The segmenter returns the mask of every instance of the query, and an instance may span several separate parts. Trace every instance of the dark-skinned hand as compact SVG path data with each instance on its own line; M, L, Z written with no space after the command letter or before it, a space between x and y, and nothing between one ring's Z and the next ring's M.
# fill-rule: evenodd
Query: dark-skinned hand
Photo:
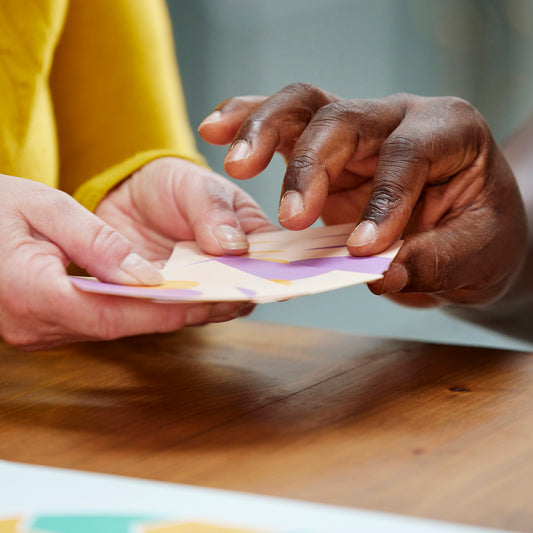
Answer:
M199 133L206 142L219 145L230 144L225 160L225 172L237 179L252 178L266 168L276 151L287 161L279 208L279 221L286 229L303 230L321 217L326 224L353 222L355 228L347 243L348 251L355 256L378 254L401 238L404 243L384 278L369 285L374 294L385 294L405 305L430 306L449 304L484 305L495 302L505 294L520 268L525 256L527 235L524 207L514 175L496 143L484 118L469 103L454 97L427 97L399 94L379 99L345 100L309 84L292 84L270 97L256 96L233 97L222 102L200 126Z

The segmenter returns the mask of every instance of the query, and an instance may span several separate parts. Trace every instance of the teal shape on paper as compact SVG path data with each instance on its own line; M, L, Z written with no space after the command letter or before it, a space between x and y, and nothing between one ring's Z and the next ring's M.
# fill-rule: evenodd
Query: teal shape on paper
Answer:
M32 525L32 529L36 529L44 533L133 533L132 525L141 522L156 522L161 519L153 516L104 515L100 516L96 515L64 515L60 516L41 516L35 519Z

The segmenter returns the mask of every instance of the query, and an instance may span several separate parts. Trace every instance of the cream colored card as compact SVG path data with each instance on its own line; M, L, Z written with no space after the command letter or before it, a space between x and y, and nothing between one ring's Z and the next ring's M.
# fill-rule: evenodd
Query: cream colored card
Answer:
M381 278L399 249L401 242L379 255L364 257L351 257L346 248L346 242L353 228L353 223L333 226L315 227L296 232L284 230L248 235L250 246L248 253L240 256L211 256L202 252L194 242L178 242L163 271L166 282L161 285L149 287L115 285L101 282L92 278L72 277L72 282L84 291L176 302L203 301L251 301L256 303L278 301L300 296L323 292L361 283L366 283Z

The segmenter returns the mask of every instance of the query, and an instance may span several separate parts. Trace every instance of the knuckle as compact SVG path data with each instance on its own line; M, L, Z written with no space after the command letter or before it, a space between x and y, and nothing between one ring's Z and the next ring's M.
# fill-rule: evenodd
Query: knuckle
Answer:
M477 112L476 108L468 101L456 96L452 96L450 97L446 97L441 100L442 107L451 111L455 112L459 114L466 115L476 114Z
M91 244L91 252L96 255L101 257L103 256L107 256L111 253L124 248L124 252L128 252L129 246L123 237L119 233L109 226L105 224L101 224L95 231Z
M193 224L202 223L209 218L208 213L234 213L233 203L237 189L234 185L214 175L214 179L205 180L203 186L202 195L204 202L201 207L196 208L192 214L191 221Z
M336 122L340 122L359 132L367 130L373 125L379 123L380 107L374 101L368 100L339 100L325 105L320 111L320 118L332 120Z
M257 111L252 112L243 124L238 133L238 137L242 137L257 132L266 121L267 121L268 115L260 110L255 110Z
M295 82L288 85L281 89L280 93L287 93L294 96L305 96L305 97L317 95L323 92L317 87L309 83L305 82Z
M472 139L478 141L485 141L493 136L485 119L479 111L471 104L467 101L457 97L451 97L448 106L454 116L458 117L456 129L459 134L465 139Z
M70 195L63 191L44 186L40 188L39 193L35 198L39 204L36 207L36 212L43 217L50 217L57 216L57 212L63 212L72 210L77 203Z
M251 113L243 123L237 133L234 140L245 140L253 144L253 138L261 138L264 142L267 138L270 143L277 145L279 142L279 126L277 123L276 118L269 109L265 109L259 108Z
M310 169L317 166L318 164L315 154L313 154L312 150L308 150L304 153L300 153L291 158L287 166L287 173L290 174L299 173Z
M404 163L416 163L426 159L424 155L426 142L420 133L415 130L408 135L395 135L391 136L384 141L380 150L379 157L381 163L388 163L396 165Z
M296 107L301 108L299 112L306 114L313 113L322 107L330 103L332 99L336 100L336 97L327 93L318 87L309 83L303 82L296 82L284 87L278 94L280 99L285 102L297 103Z
M364 211L364 217L373 220L378 223L382 222L384 220L401 205L404 192L400 184L393 181L390 181L385 184L377 185L374 189Z
M453 96L449 97L433 97L425 98L421 101L427 111L423 115L430 124L434 136L442 132L447 133L451 133L451 127L453 131L454 138L460 138L466 140L472 138L477 141L480 137L484 139L490 136L490 129L485 119L479 111L468 101L458 97Z

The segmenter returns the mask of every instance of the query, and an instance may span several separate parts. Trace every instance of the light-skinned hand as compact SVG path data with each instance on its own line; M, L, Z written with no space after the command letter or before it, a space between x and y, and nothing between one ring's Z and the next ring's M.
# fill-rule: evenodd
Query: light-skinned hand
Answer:
M3 251L0 263L0 336L9 343L26 350L43 349L70 342L90 340L105 340L140 334L173 331L185 326L226 320L249 313L253 307L246 303L185 304L163 304L129 298L85 293L73 287L66 273L66 265L73 262L101 280L114 283L152 285L162 282L159 266L168 258L175 239L197 239L204 251L216 254L246 252L247 244L243 232L272 227L255 203L234 185L190 162L170 158L151 162L108 194L99 206L102 218L89 212L67 194L33 181L4 175L0 175L0 234ZM184 169L180 176L174 175L178 168Z

